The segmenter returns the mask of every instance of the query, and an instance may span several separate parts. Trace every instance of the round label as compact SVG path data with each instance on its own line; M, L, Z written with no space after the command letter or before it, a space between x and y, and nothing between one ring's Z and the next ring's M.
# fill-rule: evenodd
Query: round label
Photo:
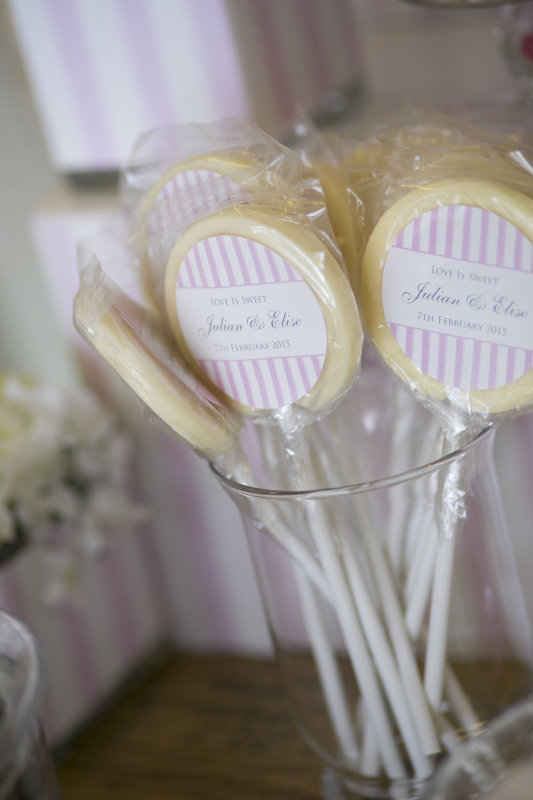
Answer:
M176 308L182 333L192 356L214 385L236 401L251 408L269 409L282 407L298 400L310 391L320 376L326 356L327 342L326 324L318 301L310 287L288 262L273 250L249 238L231 235L217 235L201 240L188 251L179 269L176 287Z
M155 200L148 221L148 231L151 236L155 236L177 225L185 225L197 217L231 200L244 199L249 195L240 185L226 176L211 170L201 169L188 169L177 173L162 187Z
M533 244L519 229L505 218L485 209L467 205L450 205L431 209L418 216L399 233L388 253L383 270L382 297L385 318L392 334L405 355L426 374L449 386L469 391L491 389L506 385L526 374L533 367Z

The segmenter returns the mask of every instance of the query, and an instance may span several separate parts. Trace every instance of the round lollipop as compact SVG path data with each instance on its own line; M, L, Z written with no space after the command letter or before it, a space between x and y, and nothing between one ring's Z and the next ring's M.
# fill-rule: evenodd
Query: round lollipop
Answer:
M160 290L167 256L159 254L161 239L167 231L175 231L178 226L185 226L200 214L205 213L229 201L249 196L249 191L242 185L250 182L257 173L257 162L236 149L189 158L174 165L159 178L143 197L135 214L133 226L138 254L140 282L147 298L161 308Z
M363 258L361 304L368 332L383 359L420 399L439 413L450 431L463 430L469 420L478 427L528 408L533 400L533 199L500 181L477 179L450 179L420 186L404 195L384 213L370 236ZM433 707L439 707L442 687L454 539L458 522L453 503L461 496L464 480L459 465L443 486L439 541L436 556L425 670L427 692Z
M419 394L430 400L450 400L455 408L482 415L485 420L525 407L533 401L533 367L531 340L533 312L533 199L494 181L456 179L425 185L408 193L385 212L370 236L363 259L362 308L369 334L387 364Z
M75 300L74 315L76 326L92 347L96 349L152 412L201 455L223 465L230 474L242 481L253 477L241 453L240 443L241 421L236 414L218 401L182 361L176 343L169 340L160 318L149 316L145 309L122 292L104 272L96 256L88 261L81 273L81 285ZM270 532L292 556L310 642L321 678L334 729L344 756L352 760L357 750L350 711L344 695L343 686L315 596L316 589L326 597L330 597L330 589L314 556L275 513L262 513L263 522Z
M165 303L170 326L188 363L221 401L247 416L267 415L296 405L316 416L324 413L352 384L361 353L362 331L351 287L337 259L310 224L297 200L293 206L246 204L233 205L192 225L181 235L170 254L165 277ZM428 775L429 764L417 734L396 665L354 562L348 578L320 508L314 508L306 518L322 562L353 666L367 703L374 732L387 772L397 776L404 773L374 670L379 672L417 775ZM283 429L297 463L288 473L291 489L313 486L313 475L298 432L289 425ZM367 653L367 644L374 656L375 667Z
M169 251L176 238L194 221L227 205L270 194L281 185L292 179L294 170L302 171L300 165L281 144L265 137L255 144L248 146L241 144L197 154L180 160L169 168L152 184L141 198L134 211L132 225L139 266L140 280L147 298L163 311L164 305L162 294L164 274Z
M165 278L165 305L171 328L185 357L193 369L199 370L213 392L225 402L245 414L255 414L296 403L313 411L325 409L351 384L360 359L363 336L357 308L349 283L338 261L302 215L283 216L283 209L241 203L202 219L188 228L171 251Z

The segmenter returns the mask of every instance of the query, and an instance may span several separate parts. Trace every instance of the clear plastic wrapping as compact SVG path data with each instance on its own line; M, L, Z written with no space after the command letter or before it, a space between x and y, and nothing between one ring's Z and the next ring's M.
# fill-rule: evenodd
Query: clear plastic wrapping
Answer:
M157 129L142 136L135 146L121 177L121 199L130 221L131 245L135 256L141 284L148 300L163 310L162 289L166 259L175 240L191 223L226 206L284 190L292 194L301 176L301 164L280 144L252 124L240 119L227 119L212 123L183 125Z
M465 730L477 730L480 722L449 668L448 623L454 592L454 558L476 464L464 456L489 434L476 431L502 414L517 414L531 404L533 356L529 327L533 309L533 207L529 153L512 138L483 132L441 115L420 112L410 124L376 127L363 141L323 139L294 153L242 121L166 129L143 136L123 174L122 189L126 232L104 236L80 249L81 283L74 310L77 328L159 418L200 453L214 461L222 481L253 525L281 544L296 566L293 594L299 599L313 659L345 765L354 768L359 734L363 745L357 769L364 775L423 779L432 771L436 755L457 739L440 713L448 702ZM335 663L339 653L364 702L359 713L343 699L343 684ZM505 537L493 474L487 468L482 478L498 537ZM365 359L357 382L363 335L357 304L363 312L367 338L381 357ZM120 261L137 281L131 292L109 272ZM412 761L408 771L398 751L398 742ZM330 626L315 600L325 599ZM287 579L276 559L276 578Z
M427 109L416 109L398 125L377 125L362 142L328 135L325 161L314 157L331 210L333 229L349 232L340 237L368 339L376 346L382 358L415 394L452 424L457 417L482 423L527 410L533 400L533 349L533 150L515 134L498 133Z
M177 126L154 131L141 137L121 175L122 228L85 242L79 253L81 284L75 307L76 326L157 414L168 416L172 390L184 407L195 404L195 392L211 398L202 412L216 432L213 443L196 428L181 430L175 421L170 426L211 458L219 446L223 448L234 432L233 412L267 416L294 404L312 414L324 413L336 403L356 377L362 346L362 328L355 300L330 222L320 181L299 156L243 120L222 120L215 124ZM184 372L193 381L192 393L187 395L182 387ZM113 271L117 260L126 265L118 278ZM162 371L174 387L160 385ZM127 361L118 355L124 346L130 351ZM140 379L143 368L151 374L149 381ZM183 410L188 427L194 418Z
M109 229L105 235L100 235L93 249L89 239L80 249L80 286L75 299L74 318L78 331L128 385L156 419L205 457L214 457L234 447L240 431L239 422L231 412L219 405L188 371L169 339L167 332L160 319L123 291L103 269L106 264L105 253L116 256L119 249L125 246L115 230Z
M221 401L246 414L266 413L293 403L318 411L328 407L349 387L357 370L362 346L362 328L341 255L330 224L321 184L297 154L241 120L225 121L218 124L153 133L137 148L123 180L124 204L131 214L131 246L145 296L166 322L189 366Z

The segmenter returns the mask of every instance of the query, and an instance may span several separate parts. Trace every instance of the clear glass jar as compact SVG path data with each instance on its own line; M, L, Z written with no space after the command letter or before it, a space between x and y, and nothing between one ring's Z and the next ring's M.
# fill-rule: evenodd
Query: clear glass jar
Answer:
M52 759L45 742L40 723L40 717L45 685L39 647L35 638L25 626L4 611L0 610L0 800L60 800L60 793Z
M295 441L280 444L278 434L266 428L258 445L250 447L250 470L261 477L261 488L226 477L220 465L212 467L220 483L241 510L277 656L296 726L324 764L323 794L327 799L372 798L403 800L419 798L448 750L478 733L507 708L527 697L533 688L533 629L518 566L528 539L527 530L509 530L494 468L492 429L481 430L444 455L426 460L423 454L434 449L438 432L419 409L407 411L380 386L365 387L362 379L358 390L371 393L372 403L362 402L364 421L356 435L341 424L340 432L328 429L328 418L316 424L324 428L293 467ZM359 463L358 481L342 465L354 456Z

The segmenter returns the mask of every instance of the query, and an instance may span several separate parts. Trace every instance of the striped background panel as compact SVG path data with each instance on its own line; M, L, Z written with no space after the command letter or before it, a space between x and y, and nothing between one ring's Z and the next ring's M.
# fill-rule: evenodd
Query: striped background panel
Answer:
M452 205L429 210L408 224L398 236L391 250L404 250L416 253L446 257L456 264L481 268L485 265L503 270L516 271L533 275L533 244L513 224L493 213L477 207ZM462 335L432 331L429 323L424 328L402 325L389 320L389 327L394 337L406 355L425 372L446 385L468 390L490 389L505 385L522 376L533 366L533 350L484 340L467 329Z
M300 284L302 301L319 307L311 290L295 270L279 254L250 239L234 236L217 236L202 240L189 251L178 273L177 288L178 316L180 304L187 301L181 293L189 289L251 288L259 293L264 288L293 284ZM222 353L216 359L204 358L194 353L200 365L211 381L229 396L252 408L273 408L285 406L307 394L318 380L325 361L326 339L324 327L323 345L320 352L300 352L284 355L259 355L260 349L247 349L244 345L240 355L229 357Z
M35 0L31 3L7 0L11 17L53 163L61 172L115 169L123 164L139 134L164 125L211 121L229 117L247 117L275 136L301 109L311 110L322 103L326 94L362 77L362 58L354 0L245 0L137 0L134 4L126 0Z

